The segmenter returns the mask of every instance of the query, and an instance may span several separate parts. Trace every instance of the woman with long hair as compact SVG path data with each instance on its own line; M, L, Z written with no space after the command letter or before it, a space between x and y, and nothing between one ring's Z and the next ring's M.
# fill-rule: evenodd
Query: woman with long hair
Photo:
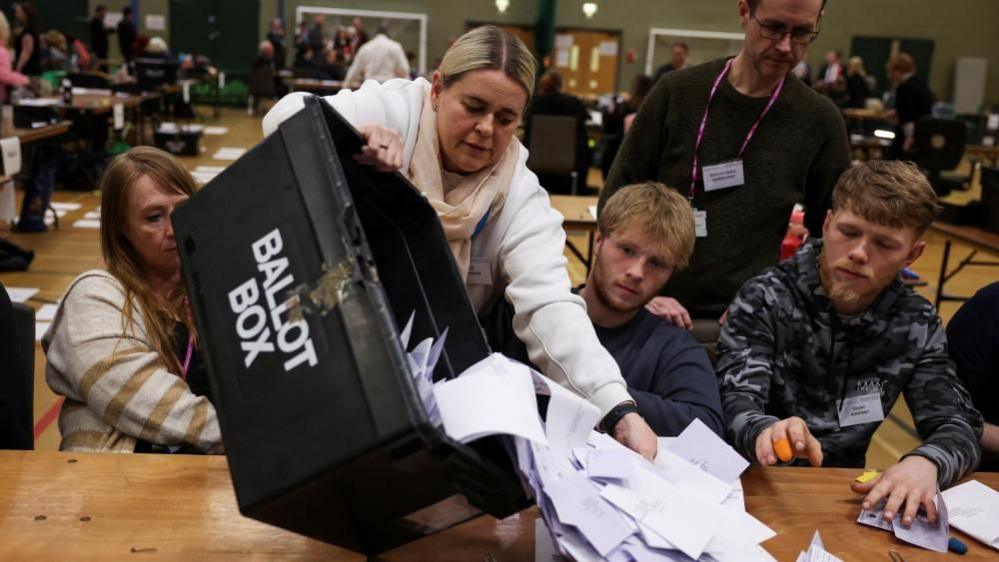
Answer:
M169 214L195 192L194 178L170 155L153 147L137 147L115 158L105 172L101 186L101 247L107 269L84 272L71 284L42 343L47 356L46 380L54 392L66 397L60 415L61 450L131 452L222 452L221 436L206 377L197 349L197 335L189 310Z
M15 56L14 70L29 76L36 76L41 74L40 59L40 47L37 29L37 17L35 8L29 4L16 4L14 14L19 26L19 32L14 42Z
M29 81L28 77L20 73L13 70L12 65L10 52L8 48L11 32L9 23L3 12L0 12L0 103L4 103L8 98L8 89L27 85Z
M526 164L527 151L513 135L521 123L535 86L535 59L520 39L494 26L483 26L465 33L448 50L431 79L392 79L380 84L371 80L355 91L345 90L323 99L360 130L367 143L355 159L384 171L400 171L425 195L436 210L470 299L481 319L505 298L516 309L511 327L527 347L530 358L549 377L569 387L597 406L604 418L602 426L618 440L651 459L657 450L656 436L640 416L613 357L600 345L581 298L571 293L564 251L565 238L561 215L552 208L548 196ZM293 93L282 99L263 119L265 134L274 131L281 122L303 108L303 93Z

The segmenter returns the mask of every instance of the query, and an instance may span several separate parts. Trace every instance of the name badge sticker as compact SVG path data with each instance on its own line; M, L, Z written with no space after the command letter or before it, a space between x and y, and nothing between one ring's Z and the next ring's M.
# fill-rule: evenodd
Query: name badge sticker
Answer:
M693 212L695 220L695 233L696 237L701 238L707 237L708 233L707 230L706 211L702 210L694 209Z
M705 192L708 192L733 187L744 185L745 182L744 177L743 160L739 159L708 166L702 168Z
M880 394L875 392L858 396L849 397L842 401L837 400L837 406L840 427L848 427L866 423L883 421L884 417Z
M492 285L493 282L491 268L491 264L489 258L473 257L470 260L469 268L466 281L468 285Z

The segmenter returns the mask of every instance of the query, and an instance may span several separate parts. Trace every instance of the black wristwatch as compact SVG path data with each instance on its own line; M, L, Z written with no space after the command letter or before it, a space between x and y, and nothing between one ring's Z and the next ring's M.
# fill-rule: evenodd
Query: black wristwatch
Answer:
M612 434L614 429L620 420L626 415L632 413L638 413L638 409L636 403L631 401L627 401L619 404L610 410L606 416L601 421L598 428L605 433Z

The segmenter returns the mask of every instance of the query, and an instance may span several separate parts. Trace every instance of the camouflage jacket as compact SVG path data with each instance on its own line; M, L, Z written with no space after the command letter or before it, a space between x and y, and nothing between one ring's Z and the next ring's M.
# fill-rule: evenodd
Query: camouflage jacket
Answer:
M933 305L897 280L862 314L845 320L834 312L819 279L818 258L822 248L821 240L811 240L792 258L746 282L733 301L720 337L717 364L728 436L738 452L755 461L755 440L761 431L776 421L793 416L801 417L822 446L825 466L862 467L870 440L881 422L840 427L836 402L842 398L879 392L885 416L903 392L924 443L909 453L926 457L938 466L938 482L943 489L976 467L980 459L981 415L974 409L948 355L945 332Z

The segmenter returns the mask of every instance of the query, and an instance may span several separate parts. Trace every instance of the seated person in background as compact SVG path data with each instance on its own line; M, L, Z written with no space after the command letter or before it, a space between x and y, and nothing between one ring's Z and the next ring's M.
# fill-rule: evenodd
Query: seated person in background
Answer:
M533 116L538 115L567 116L576 118L575 149L577 181L577 192L583 192L586 185L587 175L590 163L590 155L586 125L588 114L586 107L580 99L570 94L562 93L563 80L561 74L554 70L549 70L541 77L538 85L539 91L532 102L524 127L524 145L531 148L531 140ZM539 174L539 181L550 193L563 194L571 194L571 178L563 175Z
M729 440L748 459L766 465L806 458L812 466L863 467L871 437L903 392L924 443L871 482L853 485L854 491L867 494L862 503L868 509L886 497L885 518L891 521L905 502L903 525L910 524L922 504L932 522L937 518L934 499L938 486L944 489L978 466L983 417L976 411L947 354L947 339L934 306L900 282L899 272L920 257L926 244L919 239L938 211L937 199L926 179L913 164L872 161L845 171L835 187L820 239L810 239L794 257L748 281L738 292L722 329L717 366Z
M267 40L259 42L258 49L258 53L251 67L252 70L257 70L261 68L269 68L273 71L275 69L274 48L272 43Z
M867 98L871 97L870 88L862 57L854 56L849 59L846 74L846 91L844 107L851 108L865 108Z
M585 284L579 291L600 343L617 362L639 413L658 436L677 436L696 417L717 434L723 435L724 425L716 376L705 348L696 341L692 334L645 310L644 305L659 292L674 271L686 266L694 247L694 227L692 209L683 196L659 183L648 182L624 187L609 199L599 217L593 252L595 257ZM502 300L484 324L493 349L522 362L529 363L526 350L510 329L513 306Z
M42 70L59 70L68 72L73 70L70 57L70 52L65 35L59 31L54 29L46 32L42 38L42 48L40 53Z
M955 363L957 375L968 390L973 402L982 414L985 422L981 442L983 457L979 470L999 471L999 282L994 282L980 290L960 308L951 320L947 328L947 336L950 356Z
M161 59L165 61L172 61L173 57L169 50L166 41L160 37L152 37L140 52L138 58L153 59Z
M197 336L189 311L169 214L196 190L191 175L170 155L152 147L137 147L114 159L103 176L101 187L101 249L108 270L91 270L80 275L67 289L55 318L41 341L47 357L46 380L55 393L67 397L60 413L61 450L83 451L146 452L172 451L218 453L223 450L218 422L197 344Z
M318 73L319 80L326 80L341 81L345 78L346 70L343 54L339 51L335 49L325 49L323 56L324 63Z

